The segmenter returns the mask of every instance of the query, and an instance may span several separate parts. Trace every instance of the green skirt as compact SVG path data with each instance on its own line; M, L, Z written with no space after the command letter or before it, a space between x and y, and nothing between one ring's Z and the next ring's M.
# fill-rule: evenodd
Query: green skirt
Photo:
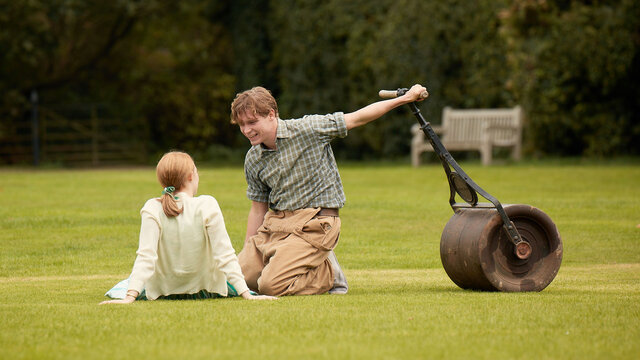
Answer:
M216 293L212 293L205 290L202 290L198 292L193 294L174 294L163 296L159 296L156 300L199 300L216 298L226 297L221 295ZM227 297L235 297L239 295L234 287L227 281L228 293ZM144 290L143 293L138 296L137 300L147 300Z

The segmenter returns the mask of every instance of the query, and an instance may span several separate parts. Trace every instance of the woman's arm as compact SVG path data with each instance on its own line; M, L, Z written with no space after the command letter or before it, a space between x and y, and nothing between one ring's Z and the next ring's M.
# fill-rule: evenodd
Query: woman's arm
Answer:
M211 242L212 257L218 269L224 273L228 282L234 287L239 295L249 290L245 280L235 252L226 229L222 212L216 200L211 197L211 202L207 202L204 220L205 227Z
M129 304L134 302L144 287L145 283L155 271L155 266L157 259L157 248L160 235L160 225L152 215L143 208L141 212L141 227L139 241L139 247L137 251L137 256L132 271L126 298L104 301L99 304Z

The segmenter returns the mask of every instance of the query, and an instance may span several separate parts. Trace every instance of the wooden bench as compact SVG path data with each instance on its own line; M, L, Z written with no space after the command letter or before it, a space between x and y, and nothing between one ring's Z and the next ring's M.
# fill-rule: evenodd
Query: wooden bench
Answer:
M480 152L483 165L490 165L492 161L492 152L494 147L512 147L511 155L514 160L520 160L521 156L522 118L522 111L520 105L510 109L453 109L448 107L443 110L442 126L432 126L447 150L452 151L467 151L472 150ZM419 166L421 153L434 150L417 123L411 129L413 136L411 144L411 154L413 166Z

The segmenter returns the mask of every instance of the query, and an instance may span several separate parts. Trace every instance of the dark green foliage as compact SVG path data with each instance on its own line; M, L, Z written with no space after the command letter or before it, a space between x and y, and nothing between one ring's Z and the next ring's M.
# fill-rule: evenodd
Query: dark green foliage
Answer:
M465 2L461 1L437 2L387 1L329 1L320 3L313 1L280 1L272 3L271 37L274 49L273 58L278 67L281 114L286 117L294 117L309 113L321 113L337 111L350 112L377 99L377 90L411 86L415 83L425 83L431 92L431 98L423 110L429 120L438 123L443 106L471 107L511 106L511 98L504 86L507 77L504 44L498 37L497 13L505 4L498 1ZM352 131L348 138L336 146L343 156L355 158L387 156L403 156L408 153L410 138L409 128L414 121L405 109L400 109L382 120Z
M524 104L530 119L528 151L543 154L608 156L618 154L640 154L639 88L640 4L632 0L617 1L514 1L509 10L503 13L505 37L509 46L512 87L514 94Z
M0 55L2 77L0 83L3 96L2 124L23 120L28 103L21 99L33 89L39 91L41 109L58 108L60 103L102 103L110 107L110 113L118 113L122 121L139 123L138 129L148 129L142 133L130 134L132 138L145 142L153 160L160 153L172 148L184 149L196 153L205 151L211 144L218 143L231 147L236 145L236 130L228 122L228 107L235 91L230 34L220 21L213 21L221 10L211 4L194 0L181 2L145 0L137 1L35 1L7 2L7 12L0 19L3 24L0 36L0 47L10 49Z
M229 105L235 93L259 84L272 90L279 102L282 118L292 118L312 113L351 112L377 99L377 90L426 84L432 96L421 107L428 120L439 124L442 107L476 108L524 106L527 117L525 140L528 155L578 155L599 156L640 154L639 87L640 4L635 0L603 1L482 0L476 1L350 0L212 1L124 0L112 1L36 0L24 1L1 0L0 25L0 138L8 139L17 131L14 125L28 118L30 90L37 89L44 109L57 109L62 104L96 104L140 130L130 136L145 143L150 160L172 147L190 151L203 160L222 157L235 160L249 145L229 122ZM340 157L356 159L407 156L413 117L402 108L367 126L352 131L346 139L334 142Z

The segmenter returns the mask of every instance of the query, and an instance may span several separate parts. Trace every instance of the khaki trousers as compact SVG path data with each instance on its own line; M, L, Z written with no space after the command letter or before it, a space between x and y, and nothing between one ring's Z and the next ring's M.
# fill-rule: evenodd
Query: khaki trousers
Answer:
M334 279L333 269L328 259L329 252L336 246L340 231L340 218L336 216L318 216L319 207L290 211L269 211L265 216L264 221L257 234L251 237L238 256L239 262L249 288L259 293L276 296L291 295L308 295L325 293L333 287Z

